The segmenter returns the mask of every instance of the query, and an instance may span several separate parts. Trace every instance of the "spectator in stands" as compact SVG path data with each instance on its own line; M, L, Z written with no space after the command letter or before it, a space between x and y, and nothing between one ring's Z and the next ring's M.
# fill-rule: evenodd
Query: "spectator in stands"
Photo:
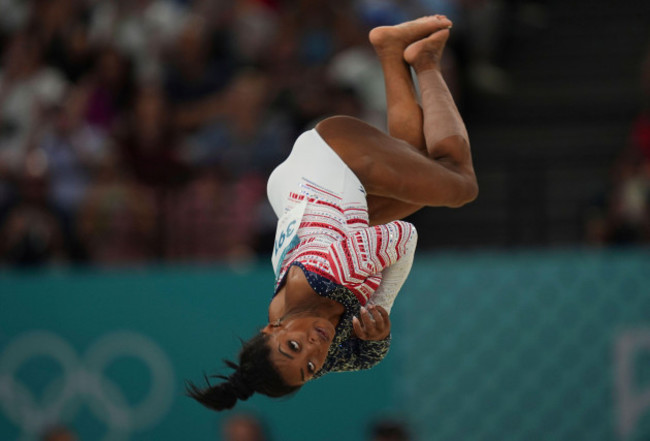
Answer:
M84 115L87 122L92 126L107 133L111 133L131 102L134 88L134 79L131 60L113 47L107 46L98 51L93 68L89 74L80 81L77 86L77 93L85 100Z
M89 70L91 63L91 53L84 18L86 10L84 3L74 0L32 0L30 15L26 30L37 39L43 48L44 58L47 64L61 72L69 81L76 82Z
M231 3L231 17L226 27L232 43L233 54L237 60L238 64L257 64L264 59L273 45L273 40L279 29L280 15L279 5L273 1L247 0L238 0Z
M115 46L118 51L134 61L136 76L140 79L147 79L158 78L162 73L162 57L183 27L186 19L187 10L179 2L171 0L99 0L90 13L90 37L96 46Z
M95 51L89 40L87 26L82 22L73 22L51 43L46 55L48 59L48 63L59 70L70 83L76 84L84 78L90 71L94 64Z
M23 164L31 140L30 136L39 125L44 115L51 107L62 99L66 89L66 82L58 72L43 64L42 48L37 38L21 31L13 36L3 55L3 65L0 74L0 177L6 178L19 171Z
M167 101L160 87L155 83L139 86L134 96L132 108L128 113L123 128L117 135L117 140L124 164L132 175L142 184L155 188L161 189L179 184L184 181L187 175L187 170L180 157L180 138L172 123Z
M307 68L325 65L338 50L348 46L348 35L356 35L356 29L360 25L349 2L334 4L326 0L301 0L296 2L294 8L287 8L282 16L280 40L290 45L293 57L303 68Z
M190 161L195 164L208 162L219 164L221 168L227 171L232 180L249 173L268 175L274 166L283 159L292 144L294 134L293 129L285 114L271 106L274 89L267 75L261 70L241 70L222 94L222 111L214 115L209 124L192 139L192 149Z
M49 263L60 263L67 260L70 254L65 234L65 227L60 215L48 202L47 198L48 190L47 161L41 151L32 151L26 157L24 168L19 180L19 186L18 197L8 208L5 215L0 221L0 260L15 266L28 266L41 265Z
M94 182L88 191L80 209L78 222L79 236L85 244L92 262L102 265L110 265L151 261L156 257L154 242L156 235L156 214L153 196L150 191L135 182L127 173L117 157L112 156L103 162Z
M228 194L227 185L218 169L206 167L195 171L196 176L186 185L171 192L166 199L163 209L159 215L164 219L165 255L168 259L179 261L210 261L224 259L229 253Z
M369 430L369 441L412 441L413 439L411 436L410 431L406 424L397 420L387 419L381 419L371 424Z
M221 427L222 441L269 441L267 430L259 418L251 414L237 414L226 418Z
M1 38L14 34L23 28L29 19L32 7L31 3L24 0L5 0L0 3L0 32Z
M587 242L600 245L631 245L650 242L650 49L641 67L641 88L642 92L641 109L632 125L628 144L622 151L613 168L611 186L600 203L591 208L586 227Z
M650 161L646 158L635 136L636 132L631 138L629 147L624 150L616 162L611 173L612 178L609 187L603 196L591 204L586 221L586 241L593 245L631 245L650 242Z
M615 244L623 244L646 243L650 242L650 50L642 66L641 88L644 93L642 96L641 109L633 124L627 148L622 152L614 171L614 180L610 195L607 221L608 225L608 242Z
M213 119L215 115L224 110L221 104L221 93L224 87L229 83L234 71L234 65L227 44L219 53L214 50L210 30L202 17L193 16L187 21L174 45L170 62L166 67L165 78L165 91L174 112L174 122L181 130L192 131L202 127Z
M65 426L56 426L46 430L41 437L42 441L77 441L77 437L75 433L69 428Z
M78 93L68 93L66 98L52 110L51 117L44 121L40 131L40 135L35 142L36 147L44 153L47 160L50 180L50 199L55 206L64 212L67 218L73 219L77 215L77 211L93 178L97 169L109 154L110 146L106 134L92 126L83 118L83 100Z

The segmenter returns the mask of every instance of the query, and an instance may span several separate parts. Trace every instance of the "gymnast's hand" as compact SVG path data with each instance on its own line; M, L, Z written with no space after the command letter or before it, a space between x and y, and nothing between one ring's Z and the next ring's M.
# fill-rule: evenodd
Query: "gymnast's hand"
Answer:
M367 309L361 306L360 315L360 320L357 316L353 317L353 326L355 334L359 339L366 340L384 340L390 333L391 324L388 313L382 306L375 305L370 305Z

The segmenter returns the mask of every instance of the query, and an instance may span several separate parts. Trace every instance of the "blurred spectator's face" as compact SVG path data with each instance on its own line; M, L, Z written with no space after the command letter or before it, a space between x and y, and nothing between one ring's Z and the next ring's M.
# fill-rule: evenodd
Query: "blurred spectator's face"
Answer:
M55 118L55 127L58 133L65 135L70 134L73 130L79 126L83 117L84 107L85 102L82 95L71 93L66 97L61 106L55 106L53 110Z
M84 55L89 48L89 43L87 34L85 29L83 26L77 25L71 30L67 40L68 49L71 54L78 55Z
M39 204L43 203L47 200L48 184L47 179L42 176L34 176L26 175L22 177L21 182L20 190L23 200L33 204Z
M76 438L71 433L67 432L60 432L58 433L53 435L47 438L46 437L46 441L76 441Z
M373 441L409 441L410 438L407 427L399 423L394 423L389 421L387 422L383 422L375 425L371 439Z
M190 64L192 65L199 64L206 60L207 54L207 42L205 32L205 28L201 20L191 20L182 32L178 41L178 50L181 62L181 66Z
M373 439L373 441L409 441L405 438L403 438L399 436L390 436L392 435L385 436L379 435L379 436Z
M264 441L264 437L259 422L251 417L238 417L236 416L227 421L223 429L223 437L224 441Z
M230 87L230 99L231 97L230 107L231 111L253 112L265 105L268 94L268 89L269 85L265 76L257 73L244 73L237 78Z
M144 135L150 135L153 133L159 133L163 127L166 117L166 103L159 89L154 87L150 87L142 90L138 95L135 106L135 116L137 129L142 131Z
M61 429L56 429L50 432L43 437L43 441L77 441L77 437L75 436L73 432L65 428L59 428Z
M40 64L41 56L41 52L40 48L36 42L22 35L17 35L11 42L3 58L4 64L6 71L10 76L15 75L19 76L29 72Z
M101 55L97 68L98 72L97 72L104 83L112 85L119 85L124 77L126 68L123 60L119 53L113 50L109 49Z

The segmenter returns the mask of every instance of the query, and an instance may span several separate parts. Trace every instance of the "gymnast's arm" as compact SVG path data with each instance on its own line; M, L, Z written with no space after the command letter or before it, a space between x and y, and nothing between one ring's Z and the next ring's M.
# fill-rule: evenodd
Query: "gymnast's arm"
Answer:
M380 285L369 298L368 305L375 305L383 307L389 315L395 299L399 293L409 274L411 269L417 244L417 233L414 229L406 245L406 252L396 263L386 268L382 271L382 277Z
M329 254L332 261L332 267L336 272L337 283L350 287L364 283L368 278L381 272L386 268L396 263L404 256L408 254L417 238L415 227L409 223L401 221L395 221L387 224L358 229L341 241L332 243Z

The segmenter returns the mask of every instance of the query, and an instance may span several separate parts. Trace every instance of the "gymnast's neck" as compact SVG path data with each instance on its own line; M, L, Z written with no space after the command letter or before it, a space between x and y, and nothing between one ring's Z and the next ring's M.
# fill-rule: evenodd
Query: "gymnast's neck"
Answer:
M301 316L310 316L324 318L332 322L335 327L338 323L340 318L344 311L344 306L333 300L320 296L311 288L303 271L298 266L292 266L289 270L284 284L278 291L269 305L269 322L272 323L278 320L286 320L287 318Z

